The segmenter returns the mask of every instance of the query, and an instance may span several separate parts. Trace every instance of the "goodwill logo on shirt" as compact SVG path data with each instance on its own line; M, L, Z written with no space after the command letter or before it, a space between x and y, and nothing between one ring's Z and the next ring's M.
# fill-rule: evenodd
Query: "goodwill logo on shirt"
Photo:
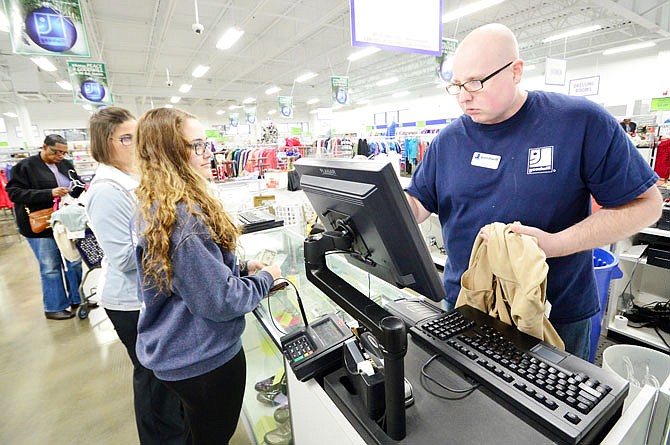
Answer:
M530 148L528 152L528 163L527 174L535 174L550 173L554 172L553 165L553 146L546 146L544 147Z

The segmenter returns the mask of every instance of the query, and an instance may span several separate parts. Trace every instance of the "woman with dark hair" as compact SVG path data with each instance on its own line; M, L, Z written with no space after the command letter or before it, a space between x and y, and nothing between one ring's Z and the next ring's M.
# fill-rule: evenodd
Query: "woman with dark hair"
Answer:
M280 276L278 265L265 266L261 262L249 261L245 265L250 274L242 277L235 252L239 231L219 200L208 192L208 183L211 178L210 157L204 129L196 117L177 109L158 108L146 112L138 122L136 146L141 183L137 191L139 214L138 241L136 250L139 278L139 294L144 307L139 317L137 351L140 361L179 395L184 405L186 420L195 444L226 444L234 432L239 418L244 391L246 366L241 336L245 326L245 314L253 310Z
M95 160L100 163L87 194L87 211L90 225L105 255L102 262L102 270L97 290L101 303L126 349L133 364L133 383L135 416L140 444L184 444L187 436L180 402L177 396L154 376L152 371L142 366L136 355L137 325L141 306L137 293L137 270L131 234L136 205L134 195L138 182L134 164L136 119L128 110L116 107L107 107L96 112L90 119L91 152Z

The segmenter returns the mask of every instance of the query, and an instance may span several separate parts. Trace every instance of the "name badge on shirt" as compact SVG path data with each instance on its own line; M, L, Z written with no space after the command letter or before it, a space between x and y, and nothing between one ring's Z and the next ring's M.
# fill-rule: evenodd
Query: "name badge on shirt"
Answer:
M471 165L495 170L498 169L500 163L501 157L497 155L475 152L472 158Z

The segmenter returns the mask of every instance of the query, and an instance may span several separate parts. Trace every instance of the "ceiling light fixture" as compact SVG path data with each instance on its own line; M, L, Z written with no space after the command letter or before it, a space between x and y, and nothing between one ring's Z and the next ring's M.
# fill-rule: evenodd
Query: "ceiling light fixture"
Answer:
M172 96L170 100L170 102L174 104L179 103L179 102L181 99L181 97L177 96Z
M225 112L222 110L217 110L216 113L218 115L223 115Z
M402 92L397 92L392 94L393 99L394 98L397 98L406 96L410 95L410 92L408 91L400 91Z
M361 59L368 56L380 51L380 48L374 47L371 46L351 54L347 58L348 60L353 62L354 61Z
M275 114L276 112L276 110L274 109L272 109L268 111L267 114Z
M15 113L11 112L5 112L4 115L11 118L16 118L19 116Z
M376 86L384 86L392 84L399 81L400 80L396 77L389 77L391 78L383 79L381 80L376 83Z
M230 48L243 35L245 31L237 27L231 27L226 31L218 41L216 47L221 50L225 50Z
M45 71L52 72L57 71L57 69L49 60L44 57L31 57L30 60L34 62L38 67Z
M310 105L318 103L320 100L317 98L313 98L311 99L307 101L306 100L306 104Z
M248 104L252 103L256 101L256 99L252 97L248 97L241 102L244 104Z
M182 93L187 93L191 90L192 86L191 84L182 84L179 89L179 92Z
M85 104L82 106L85 110L90 111L94 108L89 104Z
M281 91L281 88L277 86L273 86L265 90L265 94L268 95L270 95L278 92Z
M612 48L604 51L602 55L608 55L631 51L641 49L652 47L657 44L653 41L646 41L648 42L643 42L635 44L628 45Z
M542 40L542 43L548 43L554 41L576 36L579 35L595 31L600 29L603 27L600 25L593 25L585 27L578 28L557 34L548 37Z
M531 71L537 68L535 64L530 64L528 65L524 65L523 70L526 71Z
M317 109L313 109L309 111L309 114L314 114L318 113L318 110Z
M465 6L446 13L442 16L442 23L446 23L474 13L501 3L505 0L481 0L483 1L478 1Z
M164 108L167 108L170 109L175 107L171 104L166 104L165 103Z
M238 105L231 105L227 108L230 110L234 110L242 108L242 106Z
M199 65L193 70L192 75L194 77L199 78L206 74L207 72L210 68L209 66Z
M294 80L299 83L305 82L319 75L313 72L308 72L306 73L301 75Z
M70 82L64 80L60 80L56 82L58 86L64 90L71 91L73 88Z

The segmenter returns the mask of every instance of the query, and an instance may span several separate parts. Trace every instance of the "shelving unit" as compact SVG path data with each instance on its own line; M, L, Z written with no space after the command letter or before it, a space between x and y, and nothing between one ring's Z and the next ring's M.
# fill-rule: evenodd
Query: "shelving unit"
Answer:
M648 240L657 238L670 240L670 231L650 227L642 230L636 235L615 244L613 250L619 259L619 267L623 273L623 278L611 282L608 304L605 320L607 330L630 338L663 351L670 352L670 350L652 327L635 328L628 325L618 329L614 324L614 317L622 312L623 300L632 296L637 305L643 305L655 302L670 299L670 270L647 263L647 254L639 255L639 247L634 247ZM670 335L659 330L666 342L670 343ZM643 241L641 234L646 236Z
M98 162L95 161L90 151L90 141L75 141L73 142L68 142L69 149L71 158L77 172L77 173L84 182L90 182L98 166Z

